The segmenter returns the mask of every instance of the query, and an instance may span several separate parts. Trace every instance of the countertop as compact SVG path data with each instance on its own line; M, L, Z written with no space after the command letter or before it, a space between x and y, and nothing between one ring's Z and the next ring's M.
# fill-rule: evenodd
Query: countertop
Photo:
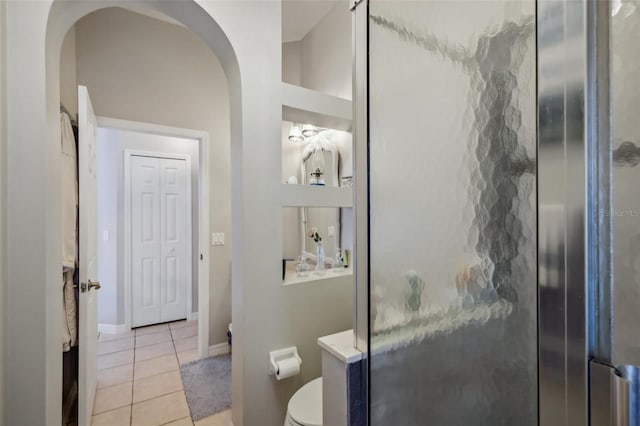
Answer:
M358 349L354 347L354 334L352 329L342 332L318 338L318 345L326 351L330 353L346 364L349 364L361 360L363 355Z

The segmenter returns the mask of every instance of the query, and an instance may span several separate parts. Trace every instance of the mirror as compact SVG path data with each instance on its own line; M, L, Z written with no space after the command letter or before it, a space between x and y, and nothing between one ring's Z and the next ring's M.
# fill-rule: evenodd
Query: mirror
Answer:
M301 169L302 183L306 185L329 186L339 187L338 168L339 156L337 146L326 137L324 131L320 131L316 136L309 138L309 142L303 151ZM311 229L315 228L322 239L325 257L333 259L340 245L340 208L323 208L305 207L300 209L301 241L302 252L312 261L316 261L316 244L313 238L306 236Z

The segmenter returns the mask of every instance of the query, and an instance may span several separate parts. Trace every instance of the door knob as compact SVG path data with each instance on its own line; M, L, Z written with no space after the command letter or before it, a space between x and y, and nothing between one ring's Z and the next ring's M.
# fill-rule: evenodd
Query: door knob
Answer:
M88 279L88 283L81 283L80 288L82 292L87 292L93 289L97 290L101 288L101 287L100 283L96 281L96 282L89 280Z

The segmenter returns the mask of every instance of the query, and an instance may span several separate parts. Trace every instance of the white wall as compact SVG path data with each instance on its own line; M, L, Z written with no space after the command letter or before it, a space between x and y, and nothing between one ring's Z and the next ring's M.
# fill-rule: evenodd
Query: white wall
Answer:
M124 150L129 149L158 153L187 155L191 157L191 180L192 246L192 274L193 280L192 297L192 312L197 312L199 245L199 188L199 141L117 129L99 128L97 137L98 144L98 277L102 286L98 300L98 323L103 324L124 324L124 318L120 318L118 314L124 314L125 305L124 278L124 250L125 240L124 217ZM103 240L104 231L108 232L109 237L107 241Z
M74 26L68 32L63 42L60 61L60 102L68 111L72 115L71 119L76 119L78 107L78 95L76 71L76 32Z
M226 78L219 61L203 42L185 28L121 9L112 8L98 11L83 18L76 25L77 76L79 84L87 85L97 115L206 131L210 134L211 193L210 202L210 228L212 232L224 232L227 237L225 246L209 246L211 258L210 277L210 344L225 342L227 326L231 319L230 245L232 240L230 218L230 168L229 97ZM122 289L123 270L119 268L118 280L120 291L118 295L118 310L115 324L123 324L125 318ZM194 256L194 278L197 277L197 256ZM114 319L111 315L103 317L101 312L101 322Z

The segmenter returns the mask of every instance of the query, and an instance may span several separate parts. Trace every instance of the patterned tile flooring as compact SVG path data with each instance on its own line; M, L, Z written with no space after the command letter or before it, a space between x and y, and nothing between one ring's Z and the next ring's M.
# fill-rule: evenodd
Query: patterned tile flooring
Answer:
M232 426L230 409L196 422L191 419L183 388L179 369L180 365L197 359L197 321L179 321L171 323L139 328L130 332L116 335L100 334L98 341L98 365L97 388L92 426Z

